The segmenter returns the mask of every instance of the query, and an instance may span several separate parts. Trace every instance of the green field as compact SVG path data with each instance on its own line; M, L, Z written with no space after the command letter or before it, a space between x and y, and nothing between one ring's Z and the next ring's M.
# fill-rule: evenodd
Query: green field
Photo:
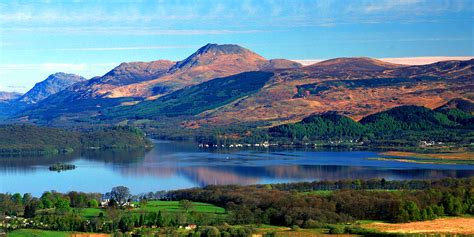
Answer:
M137 213L146 212L159 212L157 211L166 212L173 212L184 211L178 201L149 201L144 207L140 207L134 208L129 211ZM211 204L204 203L198 202L193 202L193 208L189 211L194 211L199 213L218 214L225 214L225 209L220 207L215 206ZM105 210L98 208L82 208L80 209L76 209L80 214L82 216L86 218L90 218L97 217L102 212L106 214ZM135 205L139 206L139 202L134 202Z
M159 211L168 212L172 212L181 211L183 210L180 205L178 201L149 201L146 205L146 206L134 209L132 210L134 211L138 211L155 212ZM210 204L198 202L193 202L193 208L190 210L202 213L224 214L226 209L219 207ZM133 204L138 205L138 202Z
M21 230L16 230L7 234L8 237L56 237L66 237L70 235L70 232L49 231L40 230L28 229L27 229L19 229Z

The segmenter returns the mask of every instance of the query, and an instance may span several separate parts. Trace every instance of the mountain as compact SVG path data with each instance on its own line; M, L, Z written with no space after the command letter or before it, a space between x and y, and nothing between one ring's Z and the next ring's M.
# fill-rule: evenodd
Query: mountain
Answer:
M227 44L220 45L216 44L207 44L199 49L184 60L178 62L170 68L168 72L162 76L153 80L117 88L111 91L110 98L128 96L133 96L148 97L166 94L184 87L197 84L216 78L228 76L243 72L259 70L269 62L261 56L249 50L237 45Z
M354 58L337 58L319 62L305 67L314 70L323 70L328 72L332 71L336 72L345 71L381 71L392 68L397 68L403 66L396 64L388 63L380 60L364 57Z
M307 116L333 111L357 121L366 116L398 106L409 105L423 106L432 109L439 107L456 98L472 99L474 87L474 60L462 61L446 61L428 65L412 66L393 64L370 58L340 58L328 60L303 67L299 64L285 59L268 60L253 52L237 45L227 45L207 44L183 60L176 62L161 60L150 62L123 63L103 76L77 83L49 97L17 115L16 119L52 124L65 123L113 123L144 118L173 120L176 126L192 127L213 126L226 126L232 124L257 124L270 126L299 121ZM269 77L250 72L270 72Z
M299 64L286 60L270 61L251 51L237 45L226 44L222 45L212 44L207 44L182 61L176 62L161 60L150 62L123 63L103 76L94 78L83 82L77 83L58 93L41 103L17 116L31 120L57 117L65 115L76 117L75 113L79 111L86 112L92 112L88 115L97 115L102 108L126 104L127 105L134 104L145 99L154 99L185 87L194 85L217 78L225 77L249 71L258 71L264 68L268 71L272 68L291 67L298 67Z
M0 120L2 120L12 114L17 109L14 103L11 103L20 97L21 95L20 93L12 92L1 92L0 90Z
M22 95L20 93L12 92L8 92L0 91L0 102L2 102L16 99Z
M18 101L23 102L29 104L35 104L44 99L59 92L72 85L78 82L86 81L86 79L78 75L59 72L54 74L53 74L44 80L38 83L30 90L18 99Z
M357 120L368 115L402 105L416 105L434 109L455 98L472 98L474 91L473 71L474 60L462 61L449 61L420 66L404 66L384 63L380 61L363 58L343 59L330 60L300 68L277 71L271 80L259 91L241 100L236 104L231 104L201 115L195 118L197 124L226 124L264 122L271 124L279 124L297 121L314 113L323 113L329 111L336 111Z

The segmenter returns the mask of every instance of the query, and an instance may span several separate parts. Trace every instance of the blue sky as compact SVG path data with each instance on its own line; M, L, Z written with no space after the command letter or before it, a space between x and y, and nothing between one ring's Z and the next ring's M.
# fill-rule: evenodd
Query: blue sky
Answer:
M123 61L148 61L160 59L181 60L206 43L230 43L242 45L268 58L307 59L325 59L337 57L368 56L378 58L388 58L430 56L474 56L474 0L392 0L360 1L356 0L318 1L293 0L283 1L272 0L176 1L128 1L124 0L98 1L47 1L35 0L31 1L0 1L0 90L23 92L56 71L72 72L88 77L103 74Z

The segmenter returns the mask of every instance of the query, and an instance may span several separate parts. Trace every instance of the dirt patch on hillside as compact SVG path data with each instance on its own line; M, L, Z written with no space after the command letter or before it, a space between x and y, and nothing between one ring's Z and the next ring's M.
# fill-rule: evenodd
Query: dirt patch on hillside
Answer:
M443 218L430 221L415 222L398 224L382 223L377 222L365 225L363 226L366 228L375 229L379 231L393 233L434 233L453 234L457 234L470 235L474 234L474 218Z

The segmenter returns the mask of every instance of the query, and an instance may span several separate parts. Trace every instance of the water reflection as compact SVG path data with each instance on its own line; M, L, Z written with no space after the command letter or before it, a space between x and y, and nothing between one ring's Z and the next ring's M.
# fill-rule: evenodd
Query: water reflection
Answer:
M24 192L41 193L42 191L54 189L61 191L77 190L81 191L106 192L113 186L122 185L129 186L134 193L169 189L173 189L216 184L250 184L324 180L385 178L401 180L406 179L428 179L448 177L465 177L474 176L474 166L464 165L445 165L408 163L393 161L383 161L366 159L379 156L376 152L364 151L330 151L270 149L230 150L205 150L197 148L194 144L171 142L157 142L155 148L149 151L139 149L133 150L85 151L81 153L52 157L0 157L0 192ZM49 172L47 167L56 162L76 164L77 169L59 173Z

